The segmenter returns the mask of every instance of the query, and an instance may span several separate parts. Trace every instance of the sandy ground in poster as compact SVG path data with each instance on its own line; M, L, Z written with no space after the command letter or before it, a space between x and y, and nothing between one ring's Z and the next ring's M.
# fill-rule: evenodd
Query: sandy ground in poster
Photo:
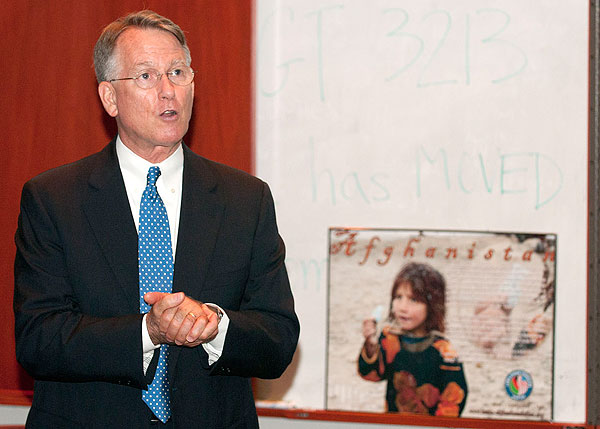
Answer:
M429 263L443 274L447 284L446 307L446 335L457 350L464 367L469 391L462 417L537 420L552 420L554 261L543 261L544 253L534 252L544 246L555 246L555 236L529 236L518 238L512 234L457 232L414 231L365 229L338 233L331 231L331 244L338 252L330 255L329 276L329 316L327 358L327 409L356 411L385 412L385 382L364 381L357 373L357 359L364 340L361 333L362 321L367 318L383 316L378 326L382 326L389 311L391 286L396 275L405 263L412 261ZM524 370L532 376L533 388L525 400L512 400L505 388L506 376L514 370ZM522 331L536 331L536 346L517 354L512 351L523 336ZM448 255L448 248L456 250L456 257ZM508 307L511 312L493 310ZM486 309L483 314L477 312L482 306ZM356 233L353 239L349 241L350 233Z

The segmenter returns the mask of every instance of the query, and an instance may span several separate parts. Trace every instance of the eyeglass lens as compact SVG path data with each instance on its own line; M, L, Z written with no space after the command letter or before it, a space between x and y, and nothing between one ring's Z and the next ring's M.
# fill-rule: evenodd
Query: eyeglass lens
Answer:
M172 69L165 73L164 74L174 85L185 86L191 83L194 77L194 74L192 69L188 67L181 67ZM162 74L155 70L147 70L140 73L134 81L142 88L146 89L154 87L162 76Z

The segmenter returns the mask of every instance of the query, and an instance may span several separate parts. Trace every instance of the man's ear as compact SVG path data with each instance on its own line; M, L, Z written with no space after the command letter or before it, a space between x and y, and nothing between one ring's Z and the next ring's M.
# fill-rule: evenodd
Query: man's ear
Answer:
M108 114L112 117L116 117L118 113L116 94L114 87L109 82L103 81L98 86L98 93L104 108Z

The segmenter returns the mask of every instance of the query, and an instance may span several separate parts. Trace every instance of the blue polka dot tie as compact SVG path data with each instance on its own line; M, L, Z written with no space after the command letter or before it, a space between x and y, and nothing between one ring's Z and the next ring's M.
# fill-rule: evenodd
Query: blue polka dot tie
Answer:
M147 179L147 185L143 193L140 208L140 218L138 236L138 255L140 299L140 313L147 313L151 307L142 299L145 293L154 291L170 293L172 289L173 267L173 258L169 224L166 210L156 187L156 182L161 173L159 167L154 166L149 168ZM168 379L168 362L169 346L164 344L160 348L159 360L154 379L147 391L142 391L142 398L157 418L164 423L171 417L169 384Z

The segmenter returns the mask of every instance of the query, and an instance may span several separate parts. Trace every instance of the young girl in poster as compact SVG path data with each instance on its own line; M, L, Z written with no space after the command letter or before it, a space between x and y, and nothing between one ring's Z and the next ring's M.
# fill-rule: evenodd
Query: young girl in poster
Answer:
M443 336L445 320L445 280L439 272L427 264L417 263L406 264L396 278L392 287L389 317L389 324L385 326L378 339L376 321L372 318L363 321L363 334L365 341L358 360L358 369L362 378L372 381L387 380L386 400L387 411L446 416L459 416L464 408L467 395L467 387L462 365L458 360L457 354L447 339Z

